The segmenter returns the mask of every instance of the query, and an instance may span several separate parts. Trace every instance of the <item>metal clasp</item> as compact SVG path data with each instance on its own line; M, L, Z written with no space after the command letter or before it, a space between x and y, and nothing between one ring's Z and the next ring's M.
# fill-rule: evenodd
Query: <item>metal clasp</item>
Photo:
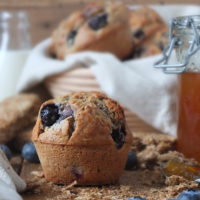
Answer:
M191 17L187 17L186 22L186 27L188 28L192 28L194 35L194 36L188 50L187 50L183 63L177 64L169 64L169 59L172 53L173 49L181 45L183 45L183 41L179 40L181 39L179 38L174 35L174 30L176 25L177 26L178 25L178 21L176 19L172 19L170 26L169 35L170 42L168 46L163 50L163 57L154 64L154 67L163 69L164 73L171 74L178 74L184 72L187 68L189 62L192 55L196 53L200 48L200 37L196 26L192 18Z

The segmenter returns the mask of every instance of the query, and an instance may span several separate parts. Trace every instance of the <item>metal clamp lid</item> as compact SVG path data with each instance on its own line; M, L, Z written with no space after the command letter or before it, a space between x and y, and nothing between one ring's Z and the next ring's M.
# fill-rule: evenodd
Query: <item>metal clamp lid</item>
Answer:
M164 48L163 53L163 57L154 64L154 67L163 69L163 72L169 74L178 74L183 72L186 70L191 57L193 55L200 49L200 37L196 26L194 21L191 16L188 16L186 19L186 25L185 23L186 28L191 28L193 32L194 36L190 45L185 55L184 62L179 64L168 64L169 60L170 57L173 49L183 44L183 41L179 40L181 39L177 37L174 35L174 30L177 25L179 25L179 23L177 19L176 18L172 19L170 26L169 37L170 41L169 45Z

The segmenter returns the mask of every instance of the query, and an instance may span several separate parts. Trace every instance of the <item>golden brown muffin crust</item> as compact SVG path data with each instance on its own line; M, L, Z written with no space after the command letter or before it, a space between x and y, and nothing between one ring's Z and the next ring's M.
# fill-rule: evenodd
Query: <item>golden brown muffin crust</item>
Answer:
M125 121L124 113L122 107L115 101L98 92L89 93L87 92L80 92L78 93L73 93L69 95L45 102L41 107L40 112L42 108L46 105L50 104L54 104L58 105L62 107L70 106L73 111L73 116L70 116L63 120L48 127L43 126L40 114L39 114L37 122L33 132L33 140L36 141L36 140L45 143L61 144L74 145L109 145L113 144L113 140L111 134L113 130L119 130L122 128L124 128L126 132L125 141L127 143L131 143L131 135Z

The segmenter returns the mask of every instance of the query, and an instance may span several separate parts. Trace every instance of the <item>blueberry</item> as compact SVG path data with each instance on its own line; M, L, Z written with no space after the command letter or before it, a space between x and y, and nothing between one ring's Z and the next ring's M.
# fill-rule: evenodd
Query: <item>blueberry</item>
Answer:
M60 116L59 115L59 109L57 105L53 104L49 104L45 105L42 109L40 114L42 122L43 125L48 127L52 125L58 120Z
M128 198L127 200L146 200L146 198L143 198L139 196L135 196L135 197Z
M200 200L200 191L195 189L189 189L185 191L180 194L177 198L177 200Z
M67 45L69 46L73 45L75 36L76 36L77 32L76 30L72 30L67 36Z
M73 110L70 105L67 105L67 107L66 105L60 114L60 116L59 121L60 121L70 116L73 116L74 111Z
M134 52L134 56L137 58L141 57L143 55L141 54L145 52L145 48L141 47L139 48Z
M133 36L138 39L141 39L144 35L144 31L142 29L138 29L134 34Z
M10 148L5 145L1 144L0 145L1 150L5 153L5 154L8 160L10 160L12 158L12 154L10 149L8 149Z
M30 162L35 163L39 163L39 159L34 145L33 142L28 142L30 143L27 143L23 146L22 151L22 157Z
M128 157L125 168L127 170L132 170L132 169L137 167L137 157L134 151L132 150L131 150L128 155Z
M123 125L121 129L114 129L111 134L112 137L116 144L116 147L119 149L122 147L125 142L125 128Z
M91 18L88 23L91 29L92 28L93 30L97 30L102 28L107 25L107 20L108 16L107 13L102 13L99 15L95 16L91 17Z

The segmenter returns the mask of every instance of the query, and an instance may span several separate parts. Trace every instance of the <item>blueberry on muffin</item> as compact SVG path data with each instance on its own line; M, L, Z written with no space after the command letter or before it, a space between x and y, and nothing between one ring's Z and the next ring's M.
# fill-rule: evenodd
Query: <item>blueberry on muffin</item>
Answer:
M125 166L128 154L132 141L132 136L127 126L123 110L117 102L100 93L94 92L79 92L45 102L41 107L36 124L33 131L32 136L44 173L46 179L55 183L62 184L68 184L76 180L81 185L98 185L114 183L118 180Z
M128 8L121 4L112 3L91 3L82 11L77 11L72 14L65 20L61 22L57 28L53 33L50 46L50 53L55 56L59 59L63 59L69 54L82 51L88 50L104 52L110 52L117 56L118 58L122 59L126 57L130 54L133 45L132 36L131 30L129 24L129 14L130 12Z

